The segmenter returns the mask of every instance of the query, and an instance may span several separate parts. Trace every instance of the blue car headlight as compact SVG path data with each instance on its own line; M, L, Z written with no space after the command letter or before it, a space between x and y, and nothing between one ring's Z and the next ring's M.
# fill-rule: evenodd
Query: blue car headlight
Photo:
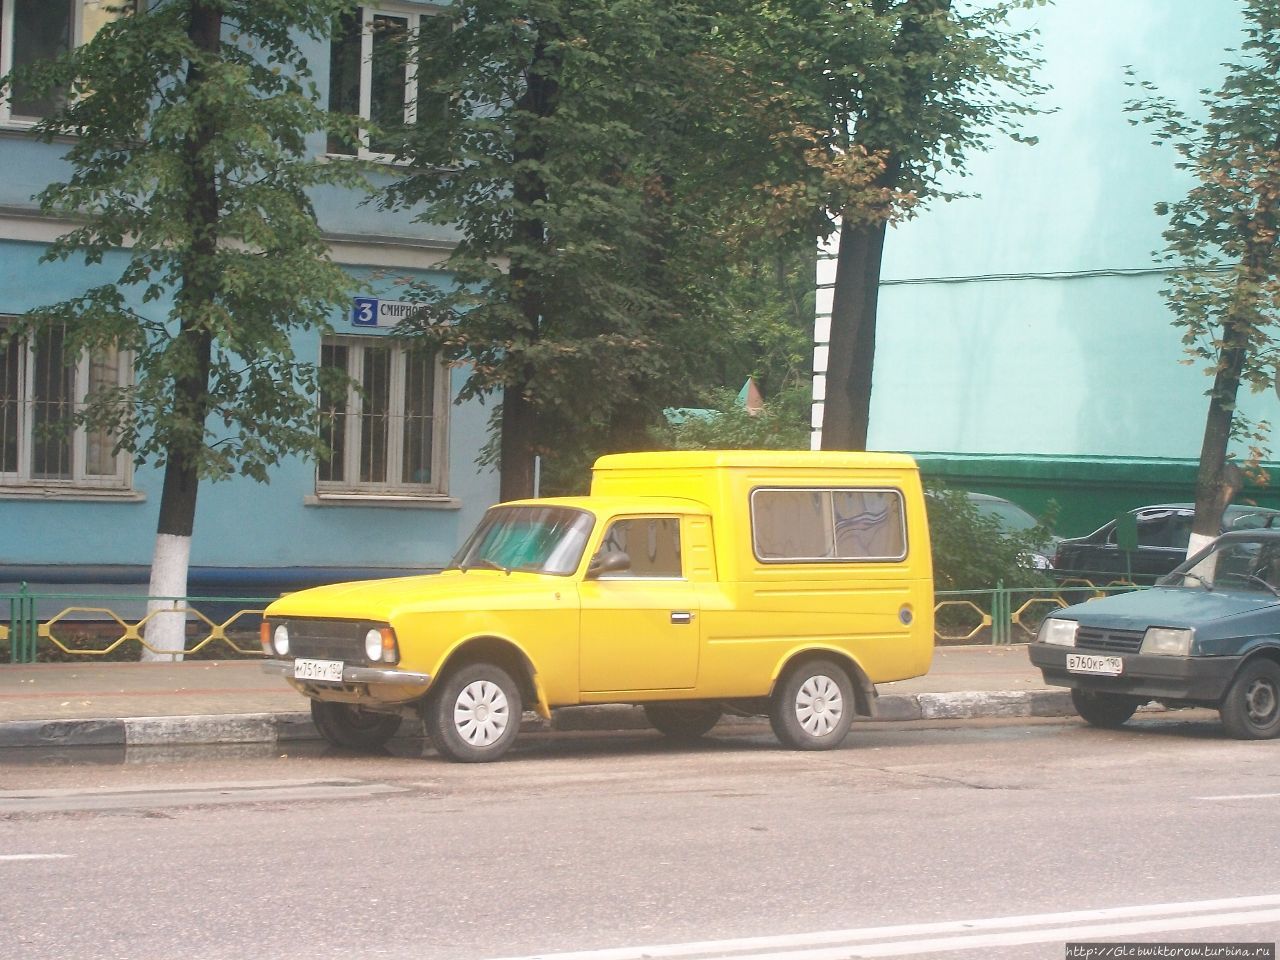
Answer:
M1194 629L1152 627L1146 631L1140 650L1141 654L1176 656L1188 656L1194 637Z
M1046 644L1074 647L1076 643L1076 636L1078 625L1077 621L1050 617L1041 622L1037 638L1038 642Z

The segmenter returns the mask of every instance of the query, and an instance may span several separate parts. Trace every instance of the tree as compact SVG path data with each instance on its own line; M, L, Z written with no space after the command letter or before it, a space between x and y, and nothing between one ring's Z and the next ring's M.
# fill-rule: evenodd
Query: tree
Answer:
M75 421L115 434L116 448L165 469L149 591L152 598L184 597L199 483L240 474L262 482L282 456L320 452L314 409L320 374L314 363L298 361L289 343L292 332L326 326L335 309L349 300L352 280L330 260L307 190L322 183L358 183L354 167L308 160L307 134L351 125L324 112L296 36L327 37L333 17L350 5L344 0L161 0L105 26L87 45L16 77L39 89L64 91L62 107L35 128L40 138L72 137L65 156L72 174L38 195L42 213L75 219L77 226L50 246L45 261L81 256L91 265L125 259L118 281L94 287L76 298L28 313L12 333L18 337L62 326L69 356L116 348L132 352L135 377L132 386L97 391ZM145 645L165 659L183 649L185 613L159 614L173 605L152 599Z
M769 25L757 15L770 3L745 6L701 0L476 0L458 6L455 29L443 34L417 65L417 86L440 104L406 132L403 155L415 168L392 189L389 202L414 208L423 219L456 225L461 238L446 264L456 286L417 291L424 307L405 333L431 338L449 356L472 364L463 396L501 395L501 423L496 451L503 498L526 496L533 490L534 457L559 458L567 445L579 450L639 444L676 395L689 393L735 363L725 279L736 266L763 254L743 225L753 218L770 157L795 148L785 140L790 113L770 108L787 100L786 90L740 66L737 38ZM773 225L770 239L789 229Z
M1280 317L1280 91L1280 0L1243 0L1247 35L1218 90L1202 92L1203 120L1189 116L1146 81L1138 85L1146 92L1126 107L1155 128L1155 143L1170 143L1180 157L1176 168L1187 171L1193 182L1185 198L1173 204L1157 204L1157 214L1168 217L1164 260L1171 265L1168 287L1161 292L1181 332L1190 364L1201 363L1212 378L1196 484L1195 516L1188 556L1197 551L1220 532L1223 512L1241 486L1241 470L1227 458L1231 441L1250 443L1253 464L1263 458L1268 424L1250 422L1236 407L1242 383L1257 393L1275 384L1277 354L1272 333Z
M659 449L685 450L726 449L803 449L808 446L810 393L794 386L775 397L771 397L762 410L749 412L733 390L713 391L710 396L712 405L675 421L665 422L651 432L652 445Z
M964 12L950 0L870 0L862 5L822 1L811 24L819 44L808 64L810 90L827 106L829 129L810 174L828 179L833 164L854 162L871 173L867 187L850 195L847 188L824 199L828 234L838 221L839 241L832 313L822 445L824 449L866 449L875 349L880 268L889 223L916 215L930 198L956 196L941 182L947 173L962 173L969 154L986 149L995 133L1021 139L1016 126L1020 118L1037 112L1030 100L1042 90L1032 77L1039 62L1034 55L1033 31L1009 28L1011 14L1043 0L1011 0Z
M950 488L937 480L926 483L926 499L935 583L938 590L987 590L1000 582L1007 588L1031 588L1051 585L1048 577L1034 566L1033 559L1051 539L1057 507L1053 503L1035 527L1020 531L1006 529L995 516L981 514L966 491Z

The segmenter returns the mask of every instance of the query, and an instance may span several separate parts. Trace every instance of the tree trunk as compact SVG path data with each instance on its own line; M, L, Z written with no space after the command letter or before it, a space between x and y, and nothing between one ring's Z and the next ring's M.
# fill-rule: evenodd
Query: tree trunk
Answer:
M186 607L185 598L188 592L189 561L199 482L195 456L185 443L171 442L168 446L149 588L148 618L142 660L181 660L185 645ZM191 332L184 326L180 338L194 343L197 354L197 372L175 383L175 407L197 424L203 424L207 408L207 388L211 343L208 334Z
M536 421L535 410L519 386L507 386L503 394L502 416L500 440L501 445L500 500L506 501L531 497L534 493L534 469L536 453L533 442Z
M548 149L538 120L554 115L559 105L562 56L552 43L562 35L556 23L542 23L518 108L531 118L523 135L517 136L513 162L518 172L513 179L512 196L516 212L511 232L515 251L543 251L547 244L546 225L536 211L548 201L548 187L541 173ZM518 377L504 388L500 439L500 496L503 501L534 496L535 459L539 448L539 420L528 389L536 371L527 364L519 368ZM527 254L512 252L510 272L512 302L521 316L521 335L531 347L539 341L544 321L542 287L546 280L538 275Z
M191 185L186 218L192 232L192 244L180 268L180 286L176 296L183 319L173 350L183 359L184 371L173 383L172 418L177 427L166 446L165 470L151 574L143 660L181 660L185 644L185 599L187 592L190 551L199 483L198 466L208 408L208 383L213 338L202 316L217 298L218 284L214 271L218 245L219 205L216 173L206 155L216 132L207 114L202 114L185 145L184 166ZM221 12L199 0L192 0L188 36L201 53L217 55L221 37ZM187 83L197 90L206 79L201 64L193 60L188 66Z
M1241 334L1233 330L1224 335L1227 346L1223 348L1210 399L1196 481L1195 512L1187 556L1196 554L1221 532L1223 513L1243 485L1243 473L1226 459L1236 401L1247 348L1240 344ZM1213 571L1197 565L1196 573L1211 579Z
M876 342L879 282L887 227L886 221L869 223L844 217L841 226L834 288L821 447L825 450L866 450ZM937 28L950 10L952 0L909 0L892 15L899 17L899 28L893 43L893 61L903 65L901 76L887 103L870 99L865 106L865 114L858 120L854 138L869 153L883 158L885 165L875 184L889 191L901 189L912 159L903 145L922 134L920 115L932 92L938 51L948 42L946 32ZM887 3L876 8L879 16L890 15Z
M823 418L821 446L823 450L866 450L875 348L879 281L887 224L875 223L842 224L834 286L827 373L827 389Z
M1209 395L1209 403L1196 482L1195 516L1188 546L1188 557L1198 552L1221 532L1224 512L1243 486L1243 470L1226 460L1241 379L1251 348L1251 336L1256 332L1256 324L1247 306L1243 316L1237 314L1234 300L1248 304L1250 297L1238 295L1241 285L1265 287L1275 235L1275 217L1268 203L1260 201L1250 221L1251 230L1245 235L1244 272L1235 279L1236 293L1222 320L1221 343L1214 383ZM1201 569L1202 563L1195 571L1210 579L1214 571ZM1280 139L1272 149L1280 151Z

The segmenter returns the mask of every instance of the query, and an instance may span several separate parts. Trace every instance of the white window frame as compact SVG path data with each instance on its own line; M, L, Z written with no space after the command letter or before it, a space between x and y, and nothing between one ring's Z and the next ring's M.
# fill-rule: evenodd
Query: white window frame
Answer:
M19 349L24 353L18 367L17 390L19 409L17 470L4 471L0 462L0 496L20 494L34 490L42 494L75 493L131 490L132 462L126 450L116 453L115 473L109 474L87 474L88 432L83 426L74 427L71 439L71 476L67 478L32 477L32 467L34 458L35 416L34 380L31 373L35 363L35 351L31 340L27 338L10 344L9 349ZM72 406L77 413L84 409L90 374L90 356L83 352L75 366ZM116 387L128 387L132 379L132 355L122 350L118 356ZM11 318L0 317L0 332Z
M906 559L910 548L906 523L905 499L902 490L891 487L808 487L770 486L753 488L750 495L750 512L753 554L758 562L766 564L838 564L897 563ZM758 495L772 493L809 495L826 494L830 539L828 544L829 554L820 556L787 555L781 556L766 555L762 552L759 533ZM881 494L893 498L897 504L898 533L902 546L901 552L895 555L840 556L835 553L839 540L837 533L838 524L835 512L835 497L841 494Z
M380 481L360 481L361 431L363 427L363 397L356 385L361 382L365 348L372 346L390 350L388 421L400 429L389 429L386 441L386 476L396 478L403 476L406 360L412 348L384 336L335 334L322 339L322 346L344 346L347 351L347 376L354 382L348 385L344 420L343 481L321 480L318 464L316 474L316 494L318 498L372 497L438 499L448 496L448 418L450 399L449 369L437 352L433 359L432 434L430 457L432 480L428 483L410 483L394 480Z
M410 35L417 35L422 19L442 15L446 8L436 5L397 3L362 2L359 6L361 16L360 29L361 42L358 116L367 121L372 113L373 33L374 19L379 15L406 18ZM416 123L418 102L417 91L417 58L407 63L404 90L404 121L409 127ZM355 155L358 159L389 163L394 161L394 155L374 151L369 148L369 131L362 127L358 133L360 145ZM349 157L351 154L329 154L335 157Z
M0 0L0 76L9 74L13 66L12 38L15 0ZM124 6L126 0L44 0L45 3L64 2L71 6L72 20L72 35L70 39L73 49L82 45L89 39L85 35L86 7L102 7L106 2ZM40 118L13 116L8 98L0 96L0 126L21 129L30 129L38 123Z

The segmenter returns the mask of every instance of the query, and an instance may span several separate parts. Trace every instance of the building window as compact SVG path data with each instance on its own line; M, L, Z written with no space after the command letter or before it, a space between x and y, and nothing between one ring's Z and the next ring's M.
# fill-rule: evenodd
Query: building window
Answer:
M0 343L0 488L12 490L37 486L46 489L128 489L128 458L114 451L114 436L101 430L67 427L71 416L83 409L87 398L101 391L126 387L129 381L129 364L125 353L113 349L75 358L67 354L63 329L54 325L29 338Z
M118 0L0 0L0 75L56 57L89 40L107 22L119 15L114 8L126 5ZM56 94L40 95L20 84L6 91L0 102L0 122L29 126L48 115L58 107L61 97Z
M387 160L397 154L406 129L427 112L442 109L442 100L424 89L420 91L416 79L417 65L444 32L452 28L449 19L437 13L423 13L386 4L377 7L363 6L337 19L331 41L329 107L332 112L354 115L371 121L380 131L361 130L358 142L351 142L332 132L326 146L330 154L355 155Z
M317 475L317 494L430 496L447 494L444 464L448 399L448 377L434 351L407 346L384 337L333 336L322 341L321 366L344 372L352 382L344 392L322 391L320 402L320 431L332 454L319 463Z
M848 561L902 560L906 555L906 537L902 494L896 490L872 489L758 489L752 492L751 513L755 553L759 560L778 562Z

